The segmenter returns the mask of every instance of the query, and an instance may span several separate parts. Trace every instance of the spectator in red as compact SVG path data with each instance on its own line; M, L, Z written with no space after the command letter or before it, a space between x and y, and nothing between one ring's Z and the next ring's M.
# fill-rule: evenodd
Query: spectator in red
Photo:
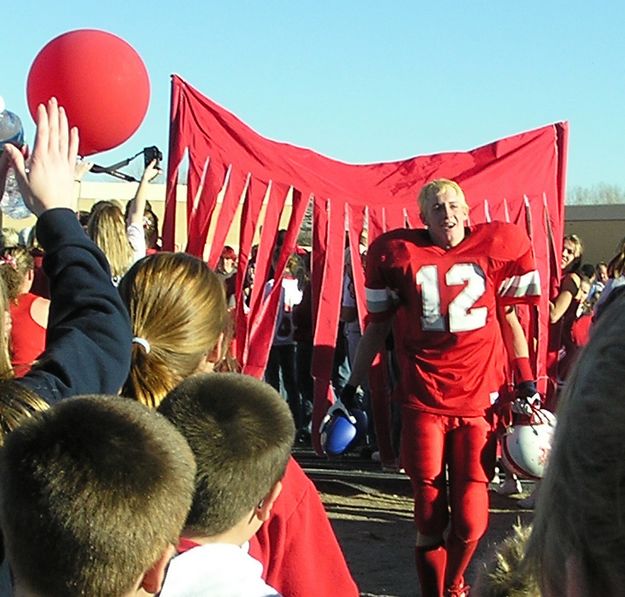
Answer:
M35 295L30 291L34 280L34 259L25 247L14 246L5 248L0 255L0 274L6 287L10 306L10 315L12 323L10 338L11 363L17 376L21 376L27 373L33 363L44 350L50 303L48 299Z
M235 306L235 287L237 267L237 254L231 246L226 245L223 249L215 271L224 284L225 288L228 307L230 309Z

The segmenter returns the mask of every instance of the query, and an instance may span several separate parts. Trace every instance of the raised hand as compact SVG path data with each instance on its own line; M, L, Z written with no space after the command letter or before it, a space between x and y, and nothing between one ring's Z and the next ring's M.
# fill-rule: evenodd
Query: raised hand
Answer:
M51 98L46 105L40 104L37 110L37 130L29 169L27 173L24 156L18 148L8 145L4 148L13 166L19 187L26 204L33 213L38 216L48 209L63 207L73 209L75 201L73 191L74 172L79 142L78 131L74 126L70 131L65 110L58 106L57 98Z
M161 169L157 165L158 161L154 159L146 166L142 176L134 198L131 202L128 212L127 219L127 224L134 224L142 227L147 198L147 193L148 183L161 173Z
M150 182L160 174L162 170L158 165L158 161L155 159L146 165L141 181L146 181Z

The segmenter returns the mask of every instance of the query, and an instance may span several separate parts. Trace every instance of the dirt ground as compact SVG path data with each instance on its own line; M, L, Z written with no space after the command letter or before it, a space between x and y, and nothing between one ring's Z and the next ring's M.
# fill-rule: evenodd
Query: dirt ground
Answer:
M415 533L412 517L412 503L410 483L405 475L381 472L379 465L355 456L348 456L341 460L329 461L318 457L310 451L301 450L294 454L318 488L353 575L363 596L398 597L415 597L420 595L413 560ZM473 582L482 561L489 555L493 545L506 535L517 520L529 523L532 515L531 511L519 509L516 502L523 496L501 497L491 490L490 524L488 534L481 542L466 579L469 584ZM523 485L526 492L530 490L529 486Z

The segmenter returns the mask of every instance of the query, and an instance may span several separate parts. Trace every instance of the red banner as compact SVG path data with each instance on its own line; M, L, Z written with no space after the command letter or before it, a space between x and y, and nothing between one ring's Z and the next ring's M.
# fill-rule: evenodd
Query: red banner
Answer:
M470 207L471 223L502 219L524 225L531 237L540 274L543 294L538 313L523 318L535 339L532 348L540 389L545 391L549 302L559 281L559 258L563 233L566 160L568 124L559 123L511 136L467 152L441 153L398 161L358 165L342 163L307 149L263 138L231 113L213 102L176 75L172 76L172 86L167 194L163 233L163 246L171 251L174 246L176 186L181 165L188 158L187 214L188 252L201 256L210 230L214 230L208 265L215 266L238 206L242 204L237 291L241 289L255 233L262 225L257 274L248 314L243 311L241 300L237 320L237 351L245 372L262 377L272 339L280 285L275 285L269 300L263 301L263 289L268 276L267 263L274 246L280 217L288 198L292 197L292 211L276 272L282 272L295 243L309 200L314 200L312 280L315 329L313 369L316 384L313 426L316 430L331 400L328 390L340 308L345 234L347 230L353 255L364 225L368 221L369 242L383 231L399 227L420 225L416 196L424 183L442 177L455 180L462 186ZM357 272L356 285L359 313L365 314L363 276ZM218 205L219 190L223 191L223 201Z

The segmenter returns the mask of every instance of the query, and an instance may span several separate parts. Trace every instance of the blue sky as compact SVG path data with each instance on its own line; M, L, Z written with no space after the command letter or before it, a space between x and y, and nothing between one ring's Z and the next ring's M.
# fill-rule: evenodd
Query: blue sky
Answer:
M30 140L35 130L26 106L26 78L38 51L55 36L77 28L98 28L114 33L129 42L143 58L151 78L152 94L148 113L138 132L119 148L91 158L104 165L128 157L148 144L167 148L170 73L176 73L266 136L309 148L346 162L361 163L393 160L442 151L467 150L502 137L563 119L570 122L568 186L591 186L601 182L625 187L625 2L619 1L589 3L580 1L470 2L370 1L228 2L194 1L166 4L142 1L74 2L53 3L24 0L14 6L13 27L3 26L0 89L8 108L22 116Z

